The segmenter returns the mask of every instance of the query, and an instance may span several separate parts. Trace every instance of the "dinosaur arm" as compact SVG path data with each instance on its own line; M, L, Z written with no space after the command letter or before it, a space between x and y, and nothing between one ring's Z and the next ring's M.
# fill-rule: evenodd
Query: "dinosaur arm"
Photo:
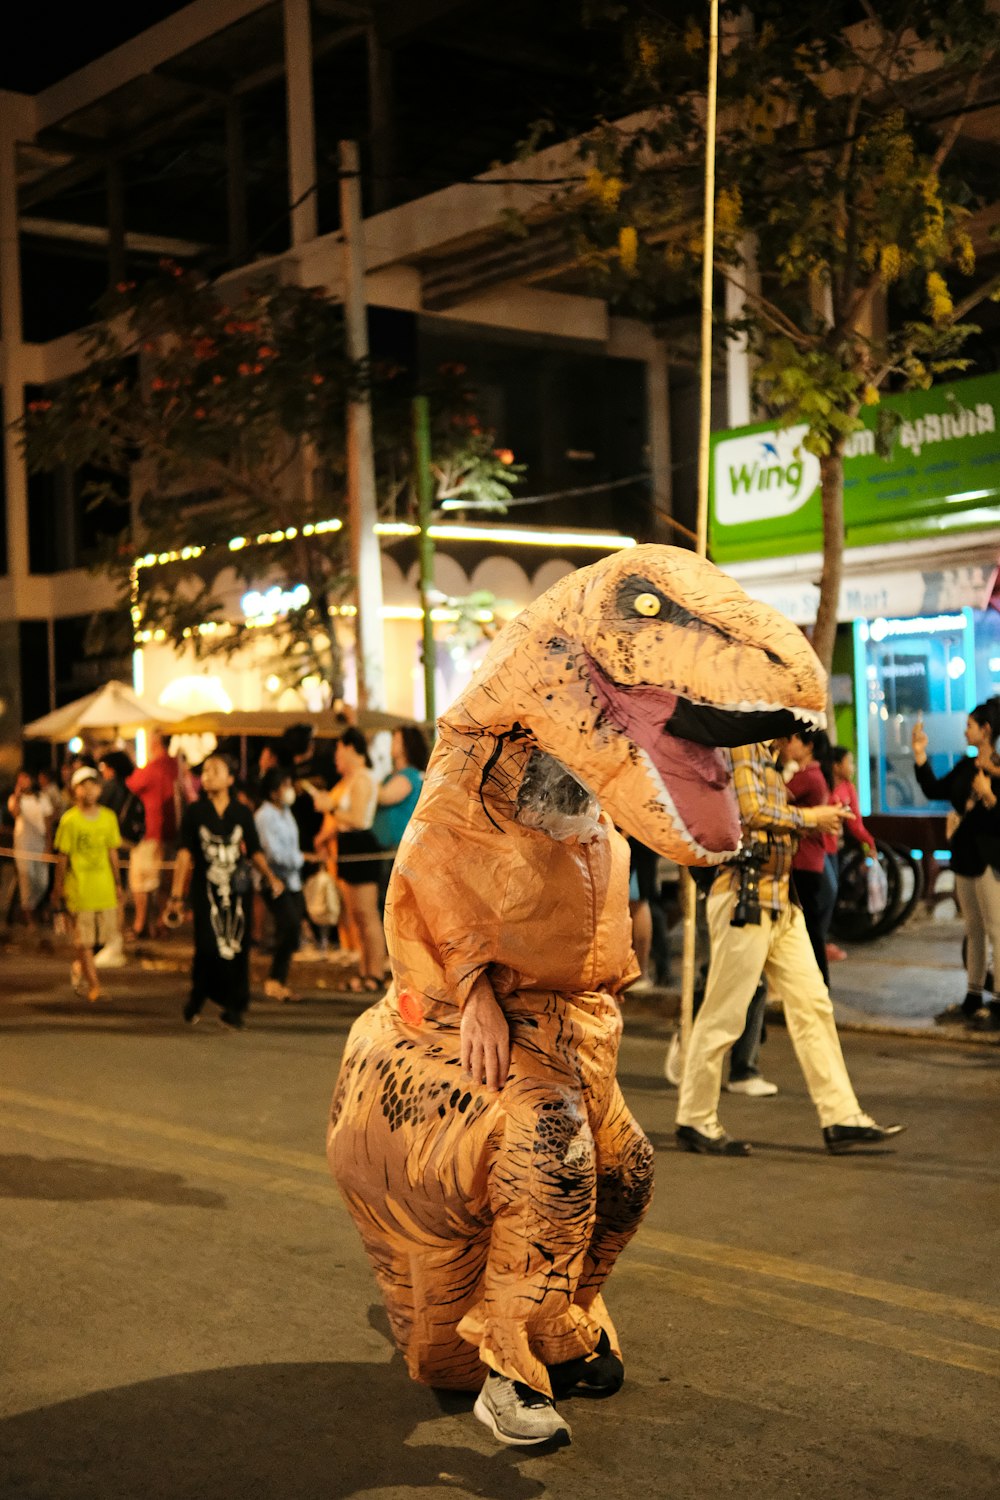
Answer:
M622 974L617 982L613 987L613 993L619 995L631 985L640 977L642 972L634 951L629 949L628 961Z
M410 823L395 864L386 909L386 936L397 984L462 1009L475 991L489 985L487 970L498 961L503 903L509 878L511 854L507 841L484 834L472 835L468 828L418 819Z

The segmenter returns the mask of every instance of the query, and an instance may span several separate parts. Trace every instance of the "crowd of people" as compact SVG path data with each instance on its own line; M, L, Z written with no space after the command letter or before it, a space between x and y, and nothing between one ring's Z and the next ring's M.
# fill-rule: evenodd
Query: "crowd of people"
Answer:
M149 734L147 763L138 768L121 745L67 756L59 775L22 770L8 801L20 912L29 927L51 919L73 946L73 989L95 1002L102 998L100 969L128 965L126 944L179 924L190 905L194 937L191 991L183 1013L189 1025L199 1020L207 1000L215 1002L223 1025L241 1028L250 1000L249 952L255 935L270 947L270 966L263 993L269 1000L291 1002L290 968L304 929L317 955L334 940L357 957L358 973L347 980L349 990L380 994L387 966L381 915L395 848L417 801L429 751L419 728L406 724L392 734L391 770L376 782L366 737L355 727L346 728L328 756L318 749L308 725L297 725L259 749L254 775L240 779L233 759L218 748L192 768L155 729ZM165 870L172 871L165 900Z
M254 775L240 781L233 762L217 752L193 769L153 729L144 766L137 768L124 747L68 756L59 772L21 770L8 801L20 913L31 927L63 908L74 946L72 981L77 992L101 998L100 969L127 963L125 941L154 935L177 920L189 886L197 955L186 1019L195 1022L210 997L227 1024L241 1025L249 1002L249 951L253 938L271 947L264 996L285 1003L295 1000L289 973L296 952L320 957L333 939L358 959L345 985L354 993L377 995L384 987L387 964L382 918L391 860L419 796L429 751L422 730L407 724L391 734L391 770L378 781L364 733L350 726L324 754L304 723L259 747ZM877 843L860 816L852 750L831 745L825 731L805 729L769 748L786 812L769 824L757 805L748 810L743 831L759 851L758 887L769 894L765 912L798 911L820 984L828 993L831 963L845 954L830 938L842 851L853 843L873 862ZM939 1022L1000 1030L1000 998L994 992L992 957L1000 942L1000 700L992 699L972 710L965 729L969 753L941 776L930 767L928 736L919 719L911 734L916 778L926 797L950 803L947 830L957 903L965 926L966 995L943 1008ZM643 989L662 981L670 961L666 925L656 894L656 856L632 839L631 915ZM731 1052L726 1090L763 1098L778 1091L758 1069L769 973L776 984L771 952L756 975ZM732 996L744 988L721 978L747 934L710 918L702 926L711 947L705 981L696 995L696 1012L722 983ZM691 1104L691 1083L678 1117L683 1129L717 1128L714 1107ZM667 1056L666 1077L680 1086L683 1071L678 1037ZM712 882L713 895L739 891L735 864ZM171 898L164 903L164 861L175 855ZM743 751L733 752L734 778L740 792ZM770 770L754 762L756 780L772 781ZM779 860L774 852L792 834Z

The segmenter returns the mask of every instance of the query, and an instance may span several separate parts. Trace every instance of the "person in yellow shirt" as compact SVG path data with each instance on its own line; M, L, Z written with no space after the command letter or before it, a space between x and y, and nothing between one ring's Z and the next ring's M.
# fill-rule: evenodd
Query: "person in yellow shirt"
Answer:
M102 997L94 960L94 948L113 942L119 935L119 906L122 896L118 850L121 838L117 817L111 809L97 804L102 784L95 768L84 766L75 771L70 782L75 805L61 816L53 845L58 855L52 898L56 910L65 910L71 918L75 956L73 967L73 982L86 981L88 1001L95 1002Z

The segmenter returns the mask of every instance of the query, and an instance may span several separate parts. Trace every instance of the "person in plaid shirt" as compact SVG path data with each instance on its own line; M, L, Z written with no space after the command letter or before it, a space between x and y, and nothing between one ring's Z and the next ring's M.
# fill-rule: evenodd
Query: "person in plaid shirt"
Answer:
M792 862L800 833L808 827L835 833L851 812L842 806L793 807L788 800L782 776L770 747L760 744L725 750L739 807L744 849L753 846L758 858L760 919L749 915L744 926L732 926L743 875L737 860L721 865L708 898L707 913L712 949L705 994L688 1045L676 1119L676 1138L681 1149L707 1154L749 1156L750 1144L728 1137L717 1114L725 1054L742 1033L750 1001L763 973L773 992L783 1002L789 1035L817 1111L828 1150L838 1153L860 1145L877 1144L902 1131L902 1125L882 1127L861 1110L849 1078L836 1031L832 1005L809 939L801 910L792 897Z

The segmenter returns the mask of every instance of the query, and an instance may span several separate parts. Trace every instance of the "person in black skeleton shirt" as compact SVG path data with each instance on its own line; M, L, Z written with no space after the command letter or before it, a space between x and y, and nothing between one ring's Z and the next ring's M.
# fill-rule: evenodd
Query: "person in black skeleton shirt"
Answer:
M202 796L184 811L170 903L172 911L180 909L189 880L194 922L194 950L191 993L183 1012L186 1023L195 1024L207 999L213 1000L221 1009L220 1019L226 1026L241 1029L249 1002L249 979L251 864L259 870L276 900L284 886L270 868L261 849L252 811L230 795L235 775L227 759L219 754L207 758L202 769Z

